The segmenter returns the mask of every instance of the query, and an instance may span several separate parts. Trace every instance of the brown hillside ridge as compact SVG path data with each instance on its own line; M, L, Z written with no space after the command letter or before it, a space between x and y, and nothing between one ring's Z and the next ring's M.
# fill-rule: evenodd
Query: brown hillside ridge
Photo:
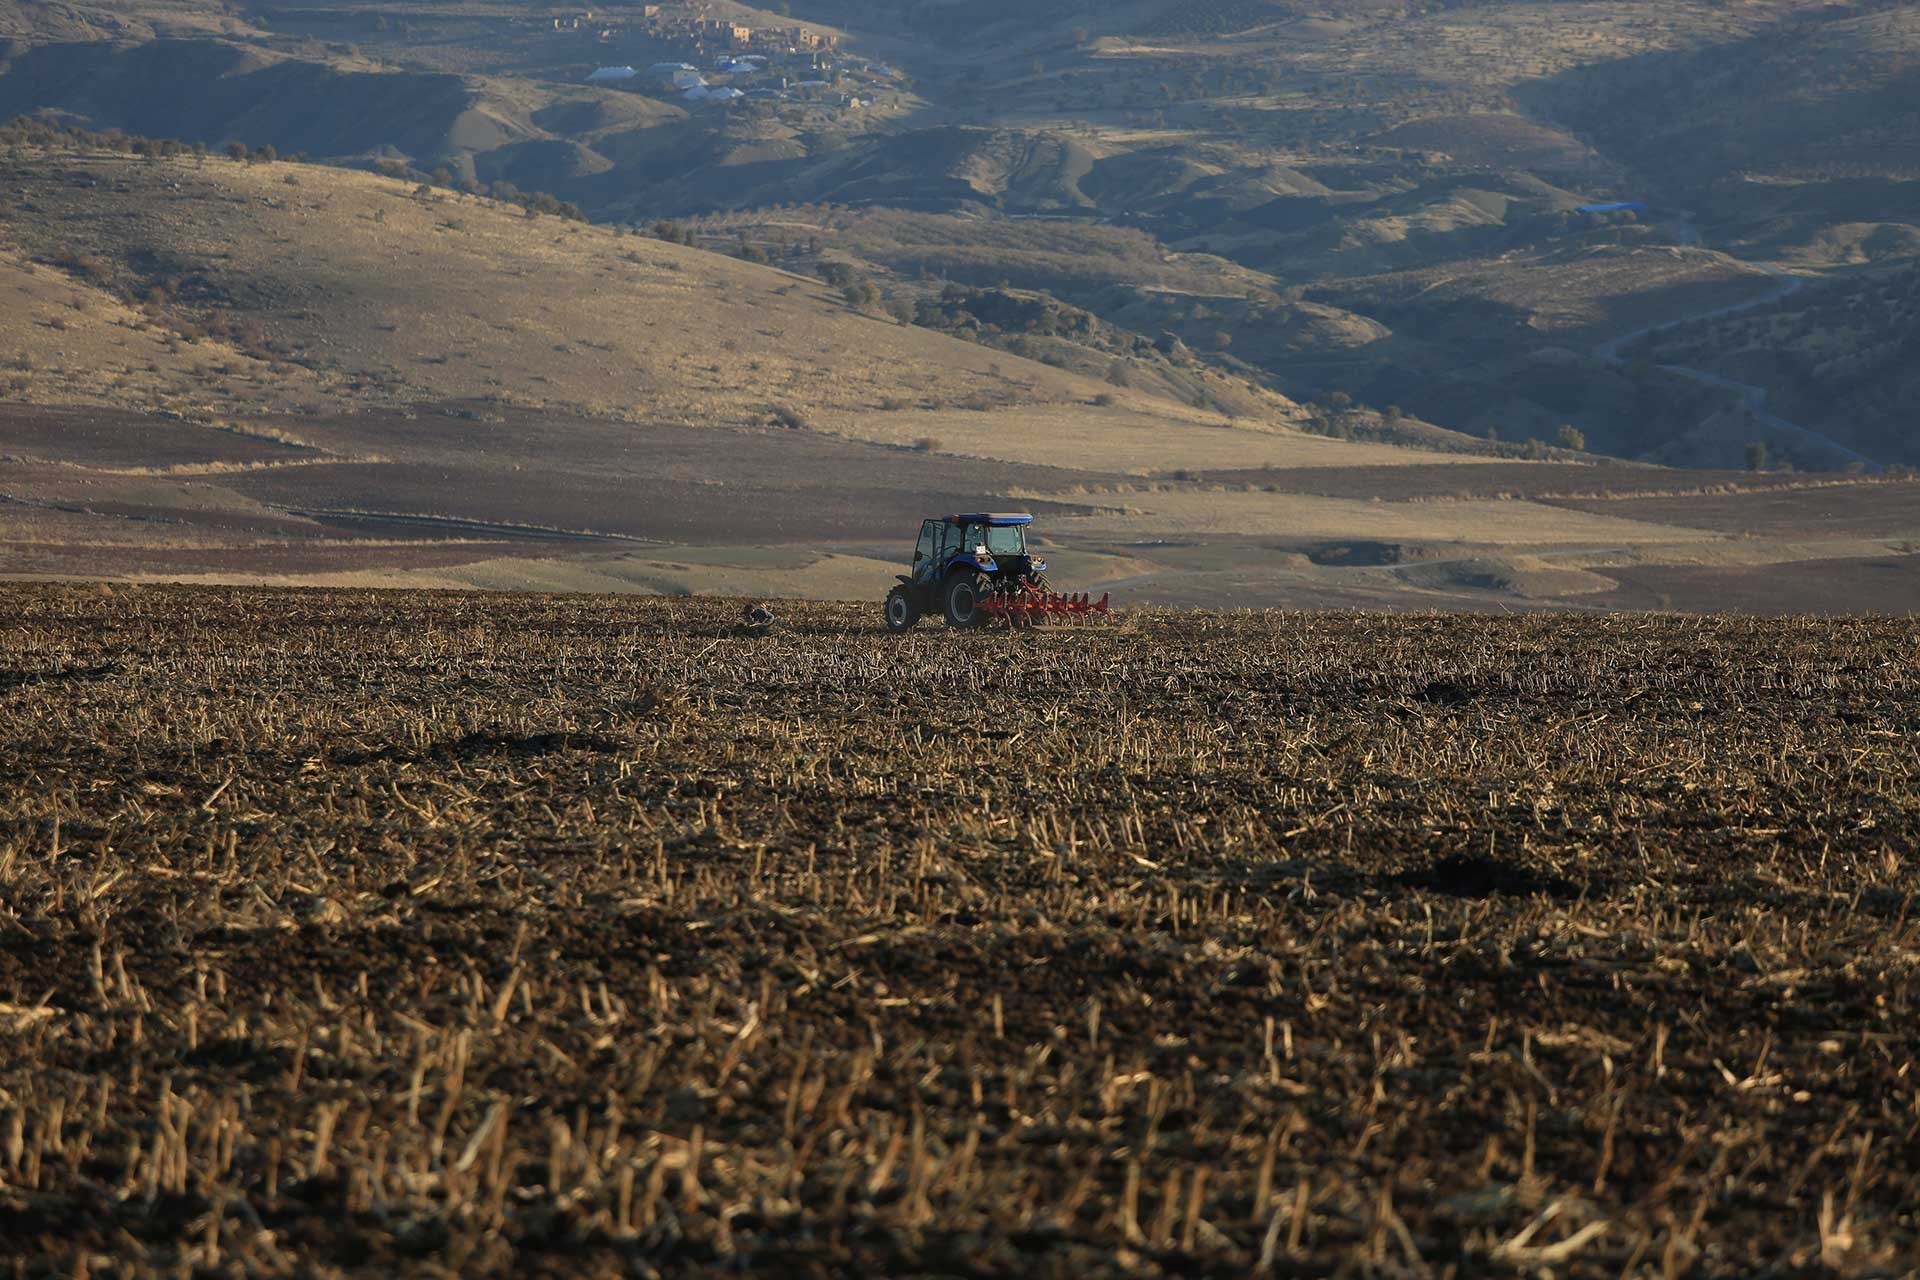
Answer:
M70 154L46 155L14 172L0 266L30 305L7 313L0 349L23 349L35 363L28 397L196 411L334 411L410 399L469 399L689 423L766 423L781 406L812 420L848 415L904 393L934 409L945 405L1062 406L1090 400L1104 385L854 309L816 280L710 253L522 211L516 207L367 174L319 166ZM1191 419L1186 409L1128 395L1144 411Z
M1788 0L1409 5L1396 0L1154 0L1122 5L801 0L798 13L689 2L541 12L496 0L437 6L431 22L399 0L362 0L334 9L270 0L233 17L175 3L80 3L0 7L0 115L37 112L82 125L251 144L503 196L542 191L600 221L677 225L676 237L816 275L838 266L877 288L870 307L909 317L949 284L1048 295L1105 326L1093 347L1055 334L982 330L986 344L1094 379L1116 345L1134 344L1134 390L1235 417L1269 418L1336 394L1518 455L1571 427L1588 451L1642 461L1735 468L1757 436L1783 465L1826 470L1920 463L1912 441L1895 431L1840 442L1895 389L1878 373L1825 423L1754 418L1747 374L1719 384L1618 357L1621 338L1767 299L1782 261L1808 273L1911 255L1920 238L1909 98L1920 30L1911 5ZM735 100L693 99L645 68L685 61ZM1460 443L1418 431L1362 437L1443 448ZM605 396L553 396L540 384L532 398L585 406ZM590 82L596 68L629 66L641 74ZM769 65L726 63L751 46Z
M1334 401L1307 409L1201 362L1177 339L1142 347L1103 320L1028 291L966 290L911 325L811 276L405 181L314 165L19 147L0 209L0 277L20 302L0 320L7 404L0 416L0 574L71 576L873 596L897 567L916 520L928 511L1003 502L1032 506L1069 582L1172 603L1584 608L1614 588L1609 567L1680 565L1695 575L1740 570L1735 602L1753 608L1753 567L1907 555L1920 540L1920 517L1899 484L1873 487L1872 520L1825 524L1820 503L1748 509L1747 491L1794 481L1596 465L1567 448L1534 463L1478 456L1454 433ZM1699 503L1621 502L1731 488L1727 509L1701 525ZM1908 589L1896 578L1869 606L1898 609ZM998 327L1025 315L1044 329L1013 341ZM1796 588L1775 607L1830 605Z

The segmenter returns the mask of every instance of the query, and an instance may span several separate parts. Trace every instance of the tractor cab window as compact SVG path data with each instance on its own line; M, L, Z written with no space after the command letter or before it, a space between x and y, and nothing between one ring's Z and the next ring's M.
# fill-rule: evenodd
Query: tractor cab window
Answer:
M979 524L965 525L963 546L967 552L984 545L990 554L997 556L1016 556L1025 554L1024 529L1019 526L991 526Z
M923 524L915 550L914 563L918 564L935 557L938 547L938 534L943 522L925 520Z
M1023 526L1005 526L997 527L989 526L986 531L986 544L990 552L995 555L1017 556L1025 554L1026 549Z

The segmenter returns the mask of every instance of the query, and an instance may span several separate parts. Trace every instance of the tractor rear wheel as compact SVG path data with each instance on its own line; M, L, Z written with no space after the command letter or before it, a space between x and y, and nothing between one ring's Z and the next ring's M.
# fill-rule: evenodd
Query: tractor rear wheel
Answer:
M948 579L943 589L942 599L946 624L954 629L970 629L981 625L985 619L984 611L980 607L980 581L972 573L960 573Z
M913 627L920 616L920 611L910 592L904 585L893 589L887 597L885 605L885 618L888 631L901 632Z

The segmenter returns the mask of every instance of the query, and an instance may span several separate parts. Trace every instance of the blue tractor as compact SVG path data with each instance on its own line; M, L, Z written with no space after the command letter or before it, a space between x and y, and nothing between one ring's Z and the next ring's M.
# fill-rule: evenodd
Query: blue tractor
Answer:
M979 627L991 616L1009 616L1009 601L1051 597L1043 561L1029 552L1025 533L1034 516L1024 513L962 513L924 519L920 532L910 574L897 576L899 584L886 597L885 617L888 630L903 631L912 627L923 614L942 613L948 626L960 629Z

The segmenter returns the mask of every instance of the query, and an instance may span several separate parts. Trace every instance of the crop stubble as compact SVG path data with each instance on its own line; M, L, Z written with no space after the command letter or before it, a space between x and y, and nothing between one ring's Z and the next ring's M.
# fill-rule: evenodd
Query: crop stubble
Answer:
M1125 1274L1370 1273L1747 1274L1766 1266L1875 1274L1920 1262L1920 1099L1913 997L1916 676L1912 622L1155 613L1105 632L885 636L871 608L783 603L772 635L739 634L727 602L387 593L11 587L0 618L0 1252L19 1274L413 1272Z

